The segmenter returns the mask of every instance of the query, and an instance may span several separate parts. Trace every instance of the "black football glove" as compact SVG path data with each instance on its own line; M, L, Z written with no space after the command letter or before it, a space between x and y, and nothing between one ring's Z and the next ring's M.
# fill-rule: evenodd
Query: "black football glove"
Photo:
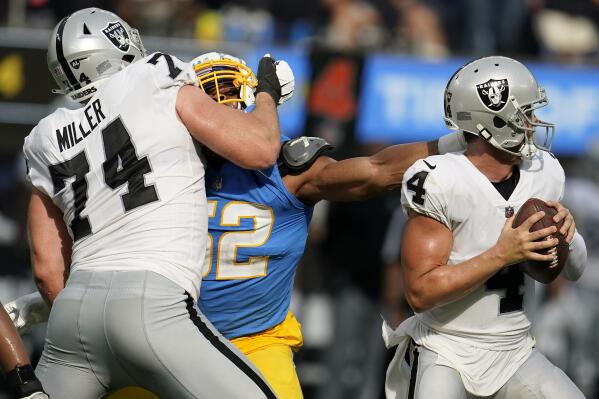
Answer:
M274 100L275 104L279 104L281 96L281 86L277 74L276 61L268 55L262 57L259 63L257 76L258 82L255 94L262 92L268 93Z
M35 375L31 365L26 365L24 366L18 366L14 369L6 374L7 385L16 398L22 398L26 399L31 398L41 399L49 397L44 392L41 384Z

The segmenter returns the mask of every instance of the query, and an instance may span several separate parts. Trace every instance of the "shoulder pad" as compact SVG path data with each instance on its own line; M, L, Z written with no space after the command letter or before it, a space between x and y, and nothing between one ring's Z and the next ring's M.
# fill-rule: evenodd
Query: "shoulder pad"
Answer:
M279 158L279 168L283 167L290 174L298 174L308 169L321 154L325 151L335 148L323 139L318 137L312 137L302 136L285 142L282 146Z

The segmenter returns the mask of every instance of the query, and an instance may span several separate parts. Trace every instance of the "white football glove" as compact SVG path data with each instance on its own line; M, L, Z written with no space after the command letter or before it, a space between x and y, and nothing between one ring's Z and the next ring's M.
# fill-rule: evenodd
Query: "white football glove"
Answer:
M40 392L35 392L37 393L33 393L33 394L23 398L21 399L49 399L49 397L46 393Z
M281 96L278 105L280 105L286 102L292 98L294 92L295 80L293 72L291 68L287 62L282 60L275 61L277 77L278 77L281 88Z
M35 292L20 297L4 305L4 307L20 334L27 332L33 325L48 321L50 311L49 307L41 296L39 292Z

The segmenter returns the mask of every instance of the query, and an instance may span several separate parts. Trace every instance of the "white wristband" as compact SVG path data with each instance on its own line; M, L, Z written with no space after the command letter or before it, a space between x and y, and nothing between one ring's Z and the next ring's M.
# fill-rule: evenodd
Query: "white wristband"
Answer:
M465 150L467 146L463 131L456 132L450 133L440 137L438 140L438 146L439 154L443 154L453 152L460 152Z
M582 275L586 266L587 256L586 244L582 236L577 232L576 232L572 241L569 246L569 255L563 270L562 269L561 275L566 279L570 281L577 281Z

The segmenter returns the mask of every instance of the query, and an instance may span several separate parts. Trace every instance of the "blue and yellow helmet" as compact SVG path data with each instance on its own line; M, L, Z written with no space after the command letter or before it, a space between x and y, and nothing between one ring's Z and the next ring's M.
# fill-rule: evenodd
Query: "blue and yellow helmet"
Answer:
M255 103L254 90L257 85L257 79L252 71L242 59L227 54L214 52L210 52L199 56L192 60L192 64L198 80L198 84L201 89L212 97L218 102L224 104L236 103L241 110Z

